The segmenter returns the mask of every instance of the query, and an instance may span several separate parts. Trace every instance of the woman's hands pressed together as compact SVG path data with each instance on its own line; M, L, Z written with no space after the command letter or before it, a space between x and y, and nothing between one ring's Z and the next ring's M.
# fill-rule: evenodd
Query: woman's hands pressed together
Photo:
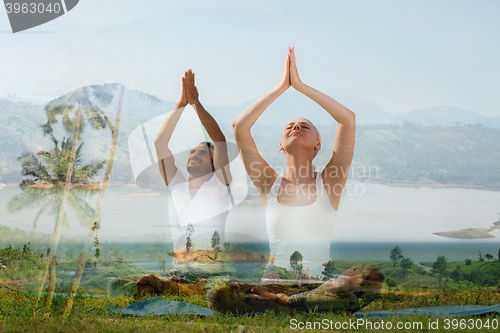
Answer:
M296 60L294 51L294 47L289 47L288 50L286 61L281 80L278 86L279 93L285 92L292 85L296 90L300 91L304 85L300 79L297 68L296 64Z
M282 77L280 82L278 85L278 90L282 93L286 91L291 85L290 78L290 50L287 55L285 65L283 71Z
M296 90L300 91L303 85L302 81L300 79L297 68L296 63L296 59L294 51L294 47L289 48L288 55L290 59L290 72L289 70L290 76L290 83Z

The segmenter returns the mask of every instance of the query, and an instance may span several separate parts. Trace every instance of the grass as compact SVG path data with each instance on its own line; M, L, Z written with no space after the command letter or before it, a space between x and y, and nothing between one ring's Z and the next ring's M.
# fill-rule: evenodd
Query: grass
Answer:
M185 332L295 332L291 320L319 325L325 320L333 325L357 321L355 317L344 314L311 314L296 316L270 314L238 317L218 315L214 317L203 318L190 315L151 316L139 317L117 315L107 311L108 307L123 308L140 300L128 296L91 298L76 298L71 312L67 318L63 317L67 299L54 297L49 310L47 296L40 297L27 294L17 290L8 290L0 288L0 332L81 332L134 332L138 331ZM389 290L385 285L380 297L362 310L371 311L405 309L419 307L465 305L491 305L500 303L500 290L492 287L488 288L465 284L456 290L440 290L436 288L438 279L429 275L421 268L415 265L407 278L397 286L400 290ZM113 264L88 265L82 287L83 292L105 293L106 280L112 270L113 275L124 276L131 273L128 263ZM364 261L350 262L338 260L335 264L337 273L355 265L367 265L376 267L382 270L386 276L397 276L398 268L394 269L391 261ZM410 324L422 322L425 328L430 322L436 322L435 318L415 315L382 319L384 323L391 323L395 328L398 322ZM58 286L58 291L65 291L63 287L73 278L63 272L74 270L74 263L63 263L58 266ZM465 266L465 262L450 263L450 270L460 264L462 273L468 273L479 269L482 274L489 269L489 263L472 262L470 266ZM164 295L168 300L183 301L207 308L205 296L186 296ZM494 319L500 323L500 318L491 315L480 318L470 317L466 319L480 320L483 324ZM445 320L441 318L439 330L429 329L427 331L453 331L444 329ZM376 329L361 327L354 331L372 332ZM475 331L485 332L496 331L490 327ZM382 320L370 320L368 323L381 325ZM421 331L417 329L402 330L402 332ZM353 331L351 327L343 331ZM334 325L331 330L336 331Z
M189 315L153 316L139 317L115 315L107 310L108 307L123 308L135 302L134 298L124 296L113 298L77 298L70 314L66 319L62 317L67 300L63 298L54 298L50 311L46 312L47 297L25 294L19 291L10 291L0 290L0 332L7 332L124 332L134 332L138 331L157 332L279 332L298 331L291 328L291 320L314 323L325 320L333 324L357 320L345 314L310 314L305 316L271 315L259 315L239 317L219 315L205 318ZM456 305L490 305L500 303L500 294L497 289L474 290L458 292L431 289L425 292L416 289L397 292L383 292L379 298L362 310L371 311L431 306ZM394 327L400 322L422 322L424 326L437 319L423 316L405 316L384 319L384 323L391 322ZM206 299L202 296L180 296L164 295L167 299L187 302L206 307ZM493 315L480 318L484 324L487 320L500 319ZM444 331L444 319L440 319L440 331ZM358 331L363 332L374 331L363 326ZM381 324L382 320L371 320L372 324ZM484 328L480 332L490 332L495 330ZM410 329L401 331L418 331ZM474 317L464 319L479 319Z

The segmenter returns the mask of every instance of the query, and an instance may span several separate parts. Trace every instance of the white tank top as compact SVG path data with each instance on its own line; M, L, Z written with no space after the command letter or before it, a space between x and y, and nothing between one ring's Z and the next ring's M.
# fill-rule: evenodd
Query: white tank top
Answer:
M270 244L271 264L285 268L290 270L290 257L294 251L299 251L303 257L303 268L308 269L315 275L320 274L323 269L322 263L330 261L330 246L336 212L330 202L322 181L321 173L317 171L316 183L317 197L314 203L305 206L293 207L283 205L278 202L277 197L281 185L282 175L278 176L272 186L269 194L265 211L266 223Z

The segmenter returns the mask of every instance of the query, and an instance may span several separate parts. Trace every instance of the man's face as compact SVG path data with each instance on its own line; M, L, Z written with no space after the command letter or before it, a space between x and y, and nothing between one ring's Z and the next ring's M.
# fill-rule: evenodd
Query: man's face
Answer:
M199 144L190 151L189 156L187 162L187 169L188 173L199 176L207 174L213 171L212 168L212 154L209 147L204 144Z

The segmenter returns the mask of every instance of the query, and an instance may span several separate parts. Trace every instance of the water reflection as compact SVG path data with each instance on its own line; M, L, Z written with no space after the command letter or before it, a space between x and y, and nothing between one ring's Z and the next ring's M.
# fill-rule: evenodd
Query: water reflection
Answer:
M12 214L18 213L25 210L38 210L35 219L33 220L32 233L36 231L39 218L44 214L57 217L61 207L64 191L64 187L60 186L52 186L40 187L24 185L18 187L23 192L12 197L7 204L8 212ZM81 226L89 228L92 224L92 218L94 215L94 210L87 201L98 192L96 190L79 187L71 187L68 194L68 206L75 214ZM66 228L70 229L70 224L68 223L67 212L65 214L63 224Z

